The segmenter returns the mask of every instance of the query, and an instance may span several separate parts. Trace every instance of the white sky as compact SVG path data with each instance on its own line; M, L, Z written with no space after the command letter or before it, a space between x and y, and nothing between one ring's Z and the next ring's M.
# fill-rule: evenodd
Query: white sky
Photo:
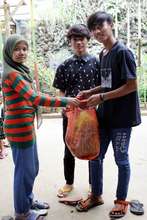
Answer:
M54 13L53 7L54 9L57 6L58 2L58 0L33 0L34 5L36 9L35 8L34 14L36 13L35 19L39 19L40 15L44 13L45 17L49 12L50 16L55 16L51 14ZM15 19L30 19L30 0L25 0L23 1L27 4L25 6L21 6L17 11L13 17ZM4 18L4 12L2 8L4 0L0 0L0 20L3 20ZM18 4L21 1L19 0L7 0L7 2L10 6L14 6ZM67 3L71 4L70 3L75 0L64 0L64 1L67 5ZM11 13L14 9L14 7L10 7L10 11Z
M36 3L41 3L39 4L43 3L44 5L44 2L51 2L52 4L52 2L56 3L59 1L57 0L33 0L35 4ZM8 3L12 5L15 4L18 4L19 0L7 0L7 4ZM75 0L73 0L64 0L64 2L71 2ZM0 0L0 6L3 4L4 0ZM23 0L28 4L29 4L30 0Z

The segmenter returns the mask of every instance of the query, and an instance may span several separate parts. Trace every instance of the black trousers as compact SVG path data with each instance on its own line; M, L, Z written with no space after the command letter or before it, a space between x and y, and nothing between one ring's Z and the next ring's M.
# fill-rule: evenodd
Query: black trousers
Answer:
M66 184L72 185L74 182L74 177L75 163L75 159L73 155L72 155L65 142L65 138L67 127L68 121L67 117L63 114L63 138L65 145L64 157L63 161L64 165L64 175L66 182ZM88 162L89 178L89 184L91 184L90 177L90 163Z

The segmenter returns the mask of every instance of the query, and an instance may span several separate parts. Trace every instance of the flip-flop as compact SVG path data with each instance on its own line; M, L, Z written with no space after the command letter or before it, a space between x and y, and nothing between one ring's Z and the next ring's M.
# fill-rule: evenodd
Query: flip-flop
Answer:
M62 198L58 200L60 203L64 203L66 205L76 206L78 203L78 202L82 200L82 197L81 196L77 196L75 197L68 197Z
M144 213L143 204L139 202L141 201L137 200L131 200L130 203L130 212L136 215L143 215Z
M69 188L63 187L59 189L57 195L59 198L63 198L67 196L68 196L68 195L73 189L73 187L70 188L69 186Z

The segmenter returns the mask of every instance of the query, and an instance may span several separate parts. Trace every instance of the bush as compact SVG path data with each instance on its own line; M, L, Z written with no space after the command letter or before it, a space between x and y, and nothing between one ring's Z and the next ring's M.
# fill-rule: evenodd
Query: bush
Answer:
M54 72L51 68L47 68L42 57L37 57L37 58L35 63L35 59L32 53L30 53L29 55L28 64L29 68L30 66L31 74L32 77L35 81L35 64L36 62L38 78L39 80L39 84L40 92L45 93L51 96L56 96L56 90L52 85L54 77ZM55 112L57 112L61 110L57 108L54 108L42 107L42 111L46 113ZM35 85L34 87L36 87Z
M138 89L139 87L139 96L142 103L146 104L147 100L147 55L144 55L142 58L142 66L137 68L137 71L139 84Z

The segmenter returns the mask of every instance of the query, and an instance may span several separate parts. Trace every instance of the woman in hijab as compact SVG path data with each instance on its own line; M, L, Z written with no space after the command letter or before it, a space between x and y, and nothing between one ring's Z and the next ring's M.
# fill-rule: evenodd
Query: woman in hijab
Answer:
M45 94L37 94L32 88L32 80L30 76L30 72L28 67L23 64L26 60L28 52L28 44L25 39L18 35L11 35L7 40L4 46L3 53L4 64L4 68L2 80L2 90L4 95L5 105L5 113L4 128L5 134L7 138L10 143L12 150L12 154L15 167L14 174L14 197L15 219L20 220L36 220L39 216L48 214L46 210L43 211L38 209L48 209L49 205L46 203L40 203L37 201L33 202L33 189L34 181L38 173L39 166L38 159L34 123L35 111L37 106L46 106L65 107L67 104L75 106L79 106L79 101L75 98L60 98L50 97ZM37 208L37 211L31 209Z

